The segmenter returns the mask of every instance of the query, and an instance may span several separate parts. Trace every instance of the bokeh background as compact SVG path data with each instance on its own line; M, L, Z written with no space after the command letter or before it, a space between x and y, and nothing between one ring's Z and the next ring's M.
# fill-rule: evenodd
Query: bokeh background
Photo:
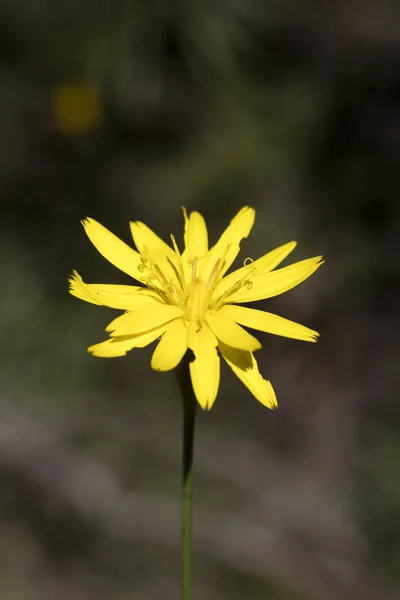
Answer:
M264 335L258 358L262 372L273 381L281 407L273 413L260 405L227 369L223 369L221 390L212 413L199 413L196 443L195 491L194 598L263 600L385 600L399 597L400 585L399 289L400 97L400 17L398 4L387 0L303 1L267 0L105 0L99 1L2 0L0 7L0 293L0 597L5 600L171 600L179 597L180 457L181 406L174 375L151 373L148 348L111 361L88 356L86 347L105 338L104 328L116 313L78 301L67 294L67 277L75 267L87 282L128 283L128 279L106 262L92 247L78 221L92 215L129 243L128 219L144 221L166 239L172 231L181 241L183 205L204 213L214 240L239 208L248 203L257 209L256 224L240 258L256 257L289 240L299 240L294 260L324 253L327 263L305 284L260 306L321 331L318 345Z

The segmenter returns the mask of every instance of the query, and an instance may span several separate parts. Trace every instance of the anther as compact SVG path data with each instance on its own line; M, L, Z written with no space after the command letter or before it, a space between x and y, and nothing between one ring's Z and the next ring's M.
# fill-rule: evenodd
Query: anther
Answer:
M159 276L160 280L166 285L168 286L169 283L165 276L159 267L155 263L154 268L155 272L156 271Z
M175 253L179 256L180 256L179 248L178 248L175 237L171 232L170 236L174 249Z
M214 266L206 283L207 290L209 288L210 288L216 274L218 270L220 265L221 259L217 259L217 260Z
M198 257L195 257L193 261L192 268L192 280L194 281L196 278L197 271Z

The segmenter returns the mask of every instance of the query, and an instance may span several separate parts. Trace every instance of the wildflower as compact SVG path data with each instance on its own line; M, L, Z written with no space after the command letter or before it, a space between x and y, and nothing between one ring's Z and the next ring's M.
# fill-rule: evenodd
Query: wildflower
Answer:
M220 354L240 380L261 403L270 408L278 406L272 384L263 378L259 371L253 352L261 348L260 342L241 326L273 334L311 342L317 341L318 333L304 326L270 313L238 305L273 297L288 291L308 278L323 263L322 256L310 258L279 269L275 269L295 248L297 242L290 242L277 248L255 261L246 258L243 267L225 275L239 253L241 240L247 237L254 223L255 210L245 206L234 218L214 246L209 249L206 223L198 211L187 215L185 210L184 251L180 253L175 238L171 235L172 247L167 244L142 222L130 222L130 228L137 251L131 248L95 220L87 218L82 223L89 238L98 251L116 267L139 282L138 286L118 285L86 284L75 270L69 280L71 294L87 302L127 311L111 322L105 330L111 335L107 340L87 348L94 356L111 358L124 355L134 348L142 348L160 338L151 359L151 367L157 371L167 371L177 367L189 347L195 357L190 364L190 374L195 395L202 408L208 410L212 407L218 392L220 378Z

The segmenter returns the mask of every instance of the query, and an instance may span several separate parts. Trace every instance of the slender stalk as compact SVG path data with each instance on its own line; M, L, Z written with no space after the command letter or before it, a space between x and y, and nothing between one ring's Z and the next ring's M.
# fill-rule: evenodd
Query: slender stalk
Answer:
M182 567L181 590L181 600L190 600L191 594L191 548L192 526L192 471L196 408L196 401L191 384L189 368L189 359L187 353L176 370L183 403L182 476Z

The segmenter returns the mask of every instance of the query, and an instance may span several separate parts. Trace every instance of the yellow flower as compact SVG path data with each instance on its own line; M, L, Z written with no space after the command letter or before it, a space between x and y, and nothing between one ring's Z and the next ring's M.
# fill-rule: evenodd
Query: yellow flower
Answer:
M93 219L84 219L83 225L90 240L100 253L116 267L139 282L140 286L86 284L75 270L69 280L71 294L87 302L127 311L111 322L105 330L111 335L106 341L89 347L88 351L99 357L121 357L134 348L141 348L161 338L152 356L151 365L154 370L167 371L177 367L189 347L195 357L190 364L190 374L195 395L202 409L210 410L218 393L220 374L219 352L235 374L261 403L270 408L276 408L277 402L272 385L261 376L253 352L261 347L261 343L241 326L273 334L306 341L315 342L320 334L304 326L270 313L237 305L273 297L288 291L305 280L324 262L321 256L306 259L286 267L274 270L296 246L296 242L290 242L277 248L255 261L247 258L242 268L225 275L239 253L241 240L247 237L254 223L255 210L245 206L233 219L216 244L209 249L206 223L198 212L193 212L188 216L184 209L185 228L184 235L185 249L181 254L172 234L172 247L168 245L142 222L131 222L130 227L137 252Z
M77 135L86 133L91 131L98 127L101 121L103 114L102 106L99 92L95 87L85 84L64 84L53 87L51 95L51 99L54 122L58 130L65 135Z

